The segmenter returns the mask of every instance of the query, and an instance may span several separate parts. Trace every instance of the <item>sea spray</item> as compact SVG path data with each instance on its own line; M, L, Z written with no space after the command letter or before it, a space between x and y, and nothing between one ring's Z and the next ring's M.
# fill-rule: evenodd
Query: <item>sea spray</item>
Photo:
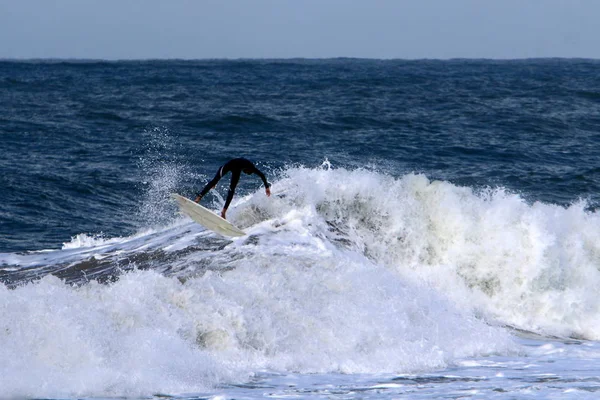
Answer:
M253 196L248 207L267 208L263 215L276 216L293 207L305 215L302 222L314 235L326 234L337 243L365 255L376 264L382 265L408 279L427 282L461 307L494 321L543 334L597 339L600 331L600 315L595 295L600 279L600 218L597 213L587 211L585 202L578 202L566 207L538 202L530 204L517 194L499 188L476 191L470 188L439 181L432 182L424 176L411 174L398 178L364 170L288 169L287 174L274 188L285 187L286 196L269 202Z
M140 157L138 164L142 177L141 186L142 200L137 217L141 228L155 227L167 224L173 220L175 214L173 204L169 201L171 193L178 187L188 174L186 166L177 157L178 152L176 151L177 143L166 128L155 128L145 132L144 155Z

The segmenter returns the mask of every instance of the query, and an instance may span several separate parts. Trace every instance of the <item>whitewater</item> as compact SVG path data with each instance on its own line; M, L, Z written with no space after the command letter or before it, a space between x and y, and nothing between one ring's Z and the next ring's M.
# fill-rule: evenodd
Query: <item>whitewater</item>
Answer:
M520 194L501 187L472 188L414 173L393 176L374 168L342 168L327 162L318 167L287 166L274 178L270 199L259 189L237 197L228 213L229 220L247 232L245 237L226 240L177 213L167 195L177 187L177 171L168 170L166 180L155 185L142 209L152 223L131 236L113 237L78 234L60 249L0 254L0 369L1 397L150 397L175 396L185 398L396 398L403 395L415 397L548 398L594 398L599 389L600 325L597 293L600 277L600 220L583 199L566 206L526 201ZM215 191L210 207L217 211L224 200Z

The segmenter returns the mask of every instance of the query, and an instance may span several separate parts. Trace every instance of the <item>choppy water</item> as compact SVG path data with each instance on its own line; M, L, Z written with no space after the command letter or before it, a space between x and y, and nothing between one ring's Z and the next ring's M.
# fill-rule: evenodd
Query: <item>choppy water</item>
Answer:
M600 63L587 60L468 61L337 60L82 62L0 62L0 322L0 397L60 397L323 398L595 398L600 387L599 347L600 221L597 211L600 170ZM168 196L173 190L192 197L227 159L241 156L255 160L273 184L273 196L266 198L258 178L244 176L227 217L249 234L239 239L225 239L180 216ZM218 211L228 186L228 176L203 202Z

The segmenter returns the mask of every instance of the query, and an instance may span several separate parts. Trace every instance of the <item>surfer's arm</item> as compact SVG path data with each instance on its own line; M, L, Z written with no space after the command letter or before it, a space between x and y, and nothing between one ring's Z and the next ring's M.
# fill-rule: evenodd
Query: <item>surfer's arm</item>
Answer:
M267 180L265 176L261 171L256 168L254 168L254 173L260 177L263 182L267 196L270 196L270 187L271 185Z

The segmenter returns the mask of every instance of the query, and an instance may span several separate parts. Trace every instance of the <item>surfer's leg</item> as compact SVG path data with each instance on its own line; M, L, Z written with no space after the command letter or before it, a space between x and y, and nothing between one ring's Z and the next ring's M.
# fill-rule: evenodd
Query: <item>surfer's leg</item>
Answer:
M206 193L215 187L219 180L221 180L223 167L221 167L217 172L215 176L211 181L207 183L201 192L197 194L196 200L194 201L198 203Z
M225 215L228 208L233 198L235 191L235 189L239 181L240 175L240 171L233 171L232 174L230 185L227 198L222 212L222 217L225 218Z

